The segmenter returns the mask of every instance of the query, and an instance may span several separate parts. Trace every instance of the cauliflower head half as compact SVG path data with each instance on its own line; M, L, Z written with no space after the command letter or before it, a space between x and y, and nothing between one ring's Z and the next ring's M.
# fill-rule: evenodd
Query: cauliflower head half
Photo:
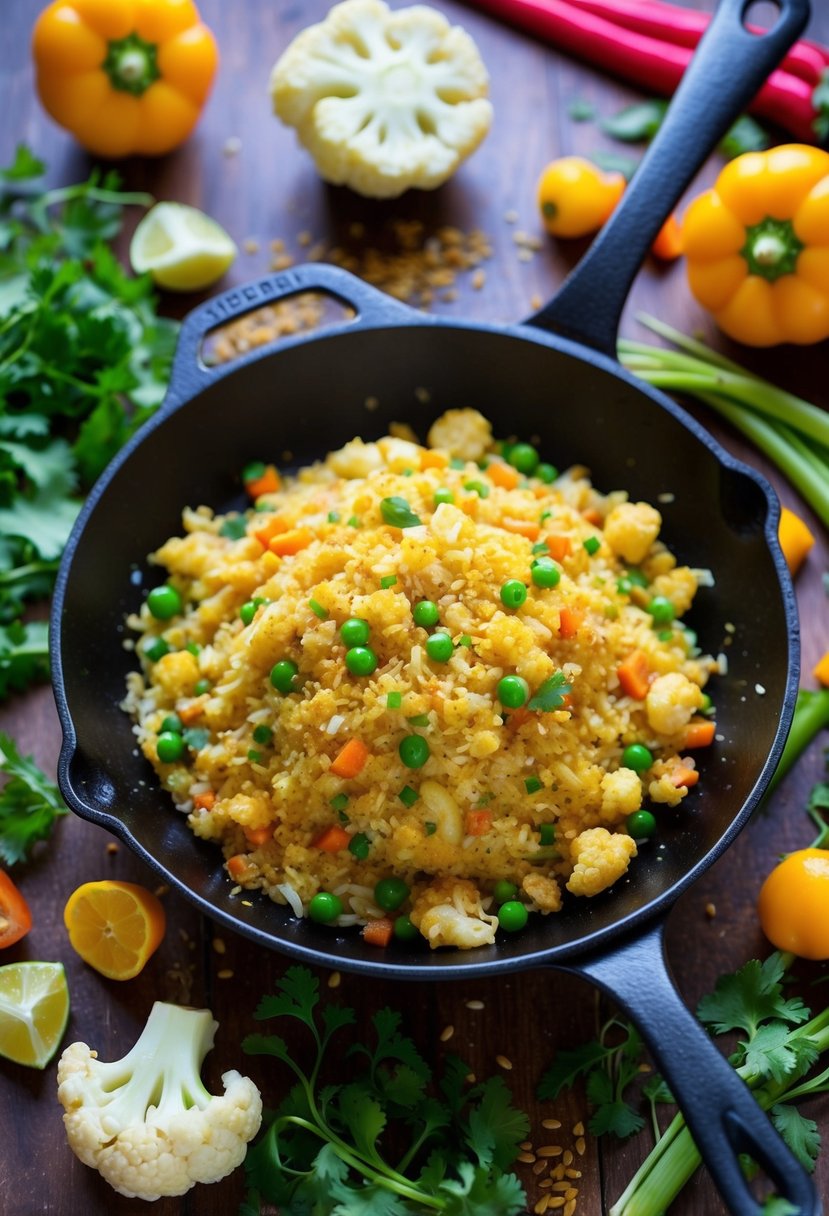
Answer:
M199 1078L202 1061L212 1045L216 1024L208 1010L187 1009L156 1001L138 1042L122 1060L102 1063L84 1042L73 1043L63 1052L58 1067L58 1099L65 1109L64 1122L70 1146L82 1162L96 1169L119 1194L151 1201L183 1194L197 1182L212 1182L223 1178L243 1161L249 1143L261 1124L262 1104L258 1089L250 1079L230 1070L222 1075L224 1095L210 1095Z
M422 4L392 12L382 0L348 0L333 7L324 21L307 28L294 39L272 69L270 89L276 115L295 129L302 144L312 153L321 177L334 184L344 184L366 197L397 197L410 187L432 189L446 181L489 132L493 108L486 98L489 77L472 38L460 26L451 26L442 14Z

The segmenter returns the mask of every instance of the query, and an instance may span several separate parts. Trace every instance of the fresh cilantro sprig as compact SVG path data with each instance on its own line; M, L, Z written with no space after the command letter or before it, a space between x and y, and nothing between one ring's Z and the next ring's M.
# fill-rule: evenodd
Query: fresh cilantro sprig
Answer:
M385 1008L373 1015L371 1042L353 1042L344 1054L338 1044L335 1056L353 1062L347 1083L322 1082L323 1067L335 1057L332 1040L356 1021L353 1009L335 1004L320 1005L319 982L307 969L296 965L286 972L275 995L263 998L255 1014L256 1019L293 1018L308 1029L314 1047L307 1071L279 1035L248 1035L242 1046L247 1054L271 1056L281 1061L293 1072L297 1082L276 1110L266 1117L266 1132L248 1155L246 1165L250 1188L240 1216L258 1216L264 1203L276 1204L284 1212L313 1212L315 1216L394 1216L429 1211L455 1216L511 1216L525 1210L526 1196L516 1176L507 1172L529 1130L527 1116L512 1106L510 1092L500 1075L470 1086L468 1065L451 1055L435 1089L432 1071L410 1038L401 1033L399 1013ZM392 1144L405 1144L400 1156L392 1161Z
M579 1076L585 1079L587 1096L593 1111L589 1124L590 1131L595 1135L610 1134L622 1140L642 1128L644 1121L629 1100L633 1083L640 1079L643 1050L642 1040L632 1024L614 1017L604 1024L597 1039L571 1049L564 1049L557 1053L552 1065L543 1075L538 1087L538 1098L554 1101L562 1090L571 1086Z
M87 182L47 191L42 187L46 166L21 144L11 165L0 171L0 623L12 631L27 603L50 593L61 554L85 493L110 459L163 398L171 365L177 325L158 316L149 277L133 278L123 270L113 250L128 205L149 205L149 195L120 192L117 175L94 172ZM29 650L29 626L0 636L0 698L49 673L45 658L26 663L20 649Z
M567 682L563 672L559 671L542 683L536 692L527 703L527 708L532 711L550 712L561 707L565 702L566 697L572 690L572 686Z
M58 788L45 777L32 758L22 756L9 735L0 732L0 771L9 778L0 789L0 860L10 866L24 859L37 841L49 838L55 819L68 813Z

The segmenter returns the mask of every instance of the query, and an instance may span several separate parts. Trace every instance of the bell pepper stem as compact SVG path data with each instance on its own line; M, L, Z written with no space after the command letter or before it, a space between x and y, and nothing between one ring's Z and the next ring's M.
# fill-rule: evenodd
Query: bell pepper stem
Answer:
M157 46L144 40L137 33L133 32L123 38L109 42L107 55L102 66L114 89L131 93L140 97L161 74L157 62Z

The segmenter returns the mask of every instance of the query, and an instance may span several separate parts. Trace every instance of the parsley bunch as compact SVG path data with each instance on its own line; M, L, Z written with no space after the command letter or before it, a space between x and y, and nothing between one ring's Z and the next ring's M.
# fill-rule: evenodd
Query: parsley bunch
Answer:
M58 788L42 773L32 758L22 756L8 735L0 732L0 771L9 778L0 790L0 861L10 866L24 859L37 841L48 838L51 833L55 819L68 813Z
M21 145L11 166L0 170L0 698L49 673L45 626L22 623L25 602L49 595L61 554L84 493L121 446L163 399L173 353L177 325L157 315L149 277L128 277L111 247L121 228L126 205L151 203L150 195L120 193L116 174L92 175L87 182L49 191L41 189L45 165Z
M386 1007L372 1016L372 1042L353 1042L343 1055L352 1062L351 1079L344 1084L321 1083L321 1072L334 1036L355 1022L354 1009L329 1003L319 1009L319 982L306 968L294 966L279 981L277 994L263 998L255 1014L257 1019L292 1017L309 1029L315 1050L307 1073L279 1036L250 1035L242 1043L246 1053L272 1056L286 1063L298 1081L271 1116L265 1133L246 1159L250 1190L239 1216L258 1216L263 1202L276 1204L283 1216L396 1216L423 1211L458 1216L511 1216L525 1210L526 1196L516 1176L507 1172L530 1128L526 1115L512 1106L509 1090L500 1075L470 1086L467 1067L457 1056L449 1056L435 1093L431 1092L432 1072L410 1039L400 1033L400 1015ZM398 1141L405 1146L393 1162L389 1145Z
M713 992L700 1001L696 1016L716 1035L736 1032L741 1036L730 1060L799 1161L811 1171L821 1146L817 1123L801 1114L793 1103L806 1096L829 1092L829 1068L813 1072L820 1055L829 1050L829 1007L815 1016L799 997L786 997L783 986L792 956L774 952L763 962L752 960L735 973L720 977ZM588 1097L596 1104L590 1130L626 1136L640 1129L644 1122L634 1109L636 1077L641 1074L642 1044L630 1024L613 1019L598 1040L559 1054L540 1084L539 1097L551 1098L581 1075L586 1078ZM609 1216L662 1216L702 1161L682 1115L678 1113L661 1135L655 1120L655 1104L673 1101L663 1081L653 1073L640 1092L651 1105L657 1138L656 1145L609 1212ZM786 1200L773 1196L766 1203L766 1216L786 1216L792 1209ZM616 1041L609 1043L610 1028L615 1029Z

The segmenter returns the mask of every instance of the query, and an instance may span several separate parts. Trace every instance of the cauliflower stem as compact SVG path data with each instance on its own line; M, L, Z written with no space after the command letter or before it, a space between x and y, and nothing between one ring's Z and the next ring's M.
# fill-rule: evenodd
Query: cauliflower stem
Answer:
M213 1096L199 1077L202 1063L212 1046L217 1025L209 1011L155 1002L141 1036L125 1057L113 1062L101 1062L84 1042L72 1043L64 1052L58 1065L58 1099L65 1108L64 1121L70 1146L82 1162L98 1170L116 1191L126 1196L148 1200L184 1194L195 1182L215 1182L239 1166L261 1122L262 1101L254 1083L234 1070L223 1074L224 1096Z

